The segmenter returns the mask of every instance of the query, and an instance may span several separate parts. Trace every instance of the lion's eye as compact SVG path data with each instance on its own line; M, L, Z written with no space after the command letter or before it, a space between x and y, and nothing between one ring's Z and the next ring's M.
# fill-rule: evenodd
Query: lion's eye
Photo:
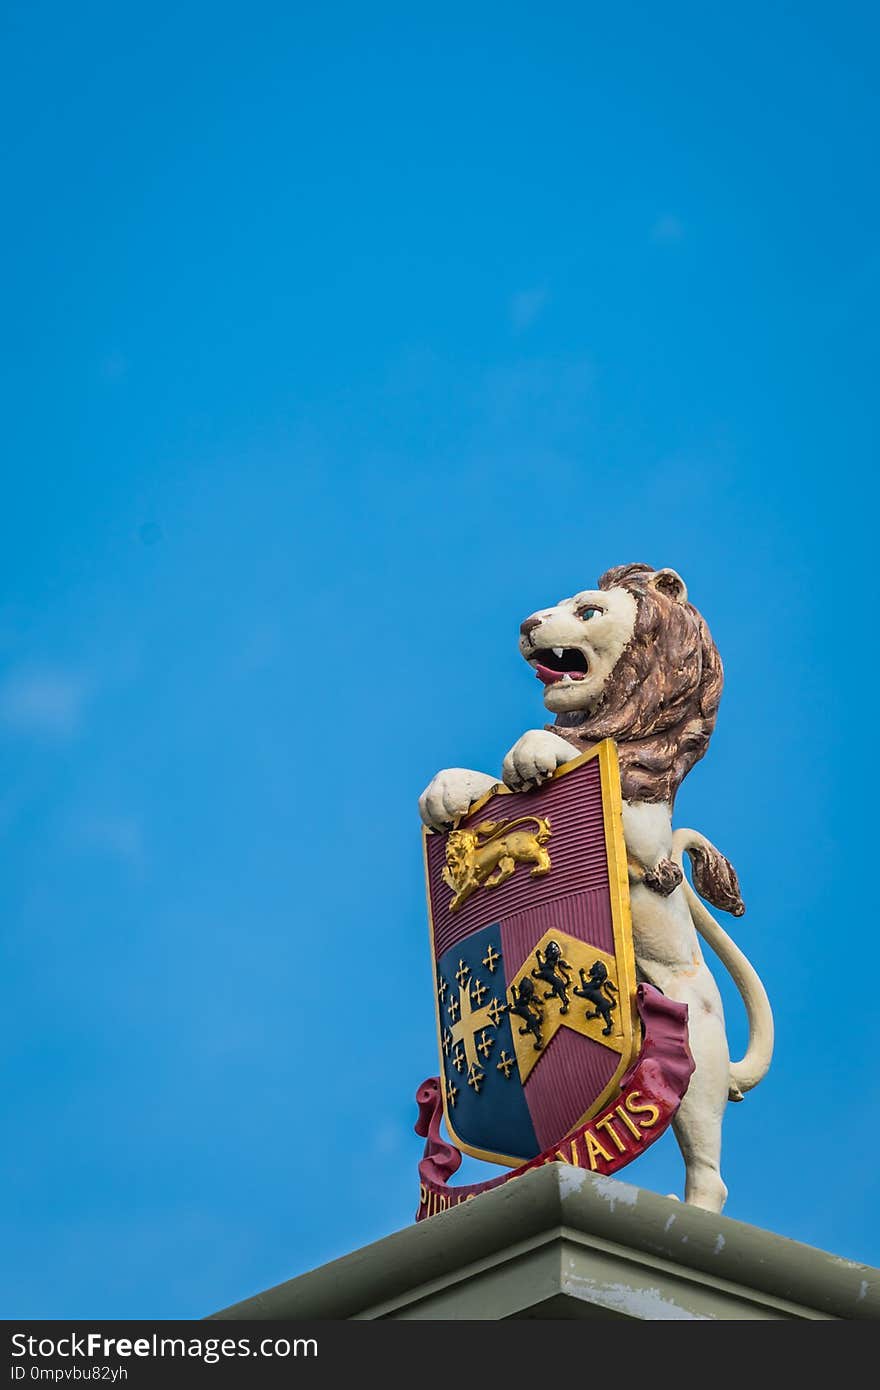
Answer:
M581 619L586 620L590 619L600 614L602 610L592 607L588 607L581 610L579 615Z

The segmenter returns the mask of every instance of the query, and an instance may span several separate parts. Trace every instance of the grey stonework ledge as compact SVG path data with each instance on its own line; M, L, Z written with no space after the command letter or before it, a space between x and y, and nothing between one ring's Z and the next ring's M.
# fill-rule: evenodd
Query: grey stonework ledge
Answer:
M873 1319L880 1317L880 1271L622 1182L556 1162L212 1315L214 1319L305 1321L363 1319L625 1318L646 1320Z

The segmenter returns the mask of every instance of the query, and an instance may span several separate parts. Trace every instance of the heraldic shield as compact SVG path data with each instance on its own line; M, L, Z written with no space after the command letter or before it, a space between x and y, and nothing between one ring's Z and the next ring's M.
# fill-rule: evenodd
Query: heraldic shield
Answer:
M599 1113L637 1057L641 1036L635 999L635 966L616 748L607 740L557 772L545 786L529 792L489 791L448 834L423 834L435 986L443 1110L450 1137L466 1154L507 1166L520 1165Z
M520 1166L576 1132L621 1095L621 1081L632 1072L642 1045L641 1007L633 947L617 753L612 741L605 741L561 769L539 789L515 794L498 784L449 833L424 832L424 841L443 1113L453 1144L473 1157L509 1167ZM622 1117L636 1133L636 1116L621 1109Z

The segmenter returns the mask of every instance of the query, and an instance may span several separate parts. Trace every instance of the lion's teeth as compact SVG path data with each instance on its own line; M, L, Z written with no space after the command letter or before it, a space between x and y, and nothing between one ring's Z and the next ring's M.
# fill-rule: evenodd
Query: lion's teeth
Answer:
M560 647L554 647L551 649L556 658L561 658L563 654L564 648Z

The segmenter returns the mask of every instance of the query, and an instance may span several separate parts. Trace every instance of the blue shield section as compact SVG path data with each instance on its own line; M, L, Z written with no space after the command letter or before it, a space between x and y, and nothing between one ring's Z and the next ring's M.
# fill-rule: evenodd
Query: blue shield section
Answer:
M499 923L477 931L443 955L437 965L437 993L441 1051L447 1113L455 1138L473 1149L515 1155L536 1153L539 1147L516 1064L509 1014L505 1011L506 993Z

